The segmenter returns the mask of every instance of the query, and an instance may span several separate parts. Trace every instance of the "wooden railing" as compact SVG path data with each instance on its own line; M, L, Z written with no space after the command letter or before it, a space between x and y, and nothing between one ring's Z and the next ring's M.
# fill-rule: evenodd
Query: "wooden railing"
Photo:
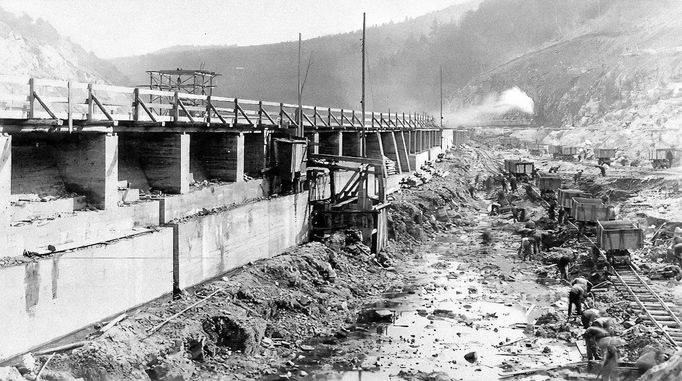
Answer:
M120 122L165 125L169 123L184 124L219 125L230 127L298 127L297 105L291 104L214 96L198 95L179 92L163 91L140 87L127 87L15 76L0 75L0 119L68 121L69 126L73 123L84 124L116 125ZM401 129L437 128L434 118L424 113L366 112L363 116L361 111L303 105L300 123L307 128L318 128L341 129L348 128Z

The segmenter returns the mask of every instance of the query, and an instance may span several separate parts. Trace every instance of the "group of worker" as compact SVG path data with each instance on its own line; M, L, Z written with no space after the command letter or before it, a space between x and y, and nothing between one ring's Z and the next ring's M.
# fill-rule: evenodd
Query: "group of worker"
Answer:
M582 335L585 341L586 353L588 361L593 360L603 360L603 364L601 374L604 380L609 380L614 375L619 362L620 355L617 346L623 343L621 339L615 340L616 333L612 326L613 319L605 315L605 312L594 307L589 307L586 302L588 297L591 293L593 286L591 282L586 279L581 277L576 277L571 283L568 299L569 299L568 312L569 320L572 316L574 306L575 308L575 314L580 316L582 326L585 330ZM604 348L603 357L601 352L600 347ZM583 310L583 303L587 308Z

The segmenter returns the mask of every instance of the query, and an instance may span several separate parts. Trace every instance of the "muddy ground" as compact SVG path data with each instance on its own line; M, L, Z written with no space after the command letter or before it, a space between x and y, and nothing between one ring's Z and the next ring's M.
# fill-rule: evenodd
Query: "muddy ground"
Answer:
M105 333L73 351L54 355L41 378L48 380L247 380L253 379L342 380L466 380L497 379L516 371L550 368L583 361L582 329L577 318L566 319L568 283L559 279L553 264L561 254L576 253L579 259L570 276L589 276L593 270L588 246L578 242L576 234L547 220L545 210L519 190L514 196L516 203L527 208L529 219L537 222L539 231L556 231L543 254L524 263L515 255L525 222L514 223L509 214L491 217L486 212L497 191L479 187L472 198L467 185L478 176L479 180L498 172L501 159L515 152L503 152L494 156L491 149L464 146L435 165L449 176L433 178L429 183L393 194L389 222L391 242L383 256L375 257L358 241L354 232L340 232L322 242L310 243L272 259L253 263L184 294L181 299L158 301L136 311ZM616 319L616 328L629 342L622 350L624 361L635 361L647 345L668 350L663 339L637 320L638 315L614 290L597 292L596 303ZM520 375L510 379L541 380L553 379L576 380L594 379L600 366L582 364ZM606 192L623 203L646 188L629 189L627 195L619 195L622 185L611 185L587 173L584 186ZM621 369L621 380L634 380L640 375L629 369ZM169 318L197 302L201 303L154 331ZM541 168L555 164L549 160L540 164ZM50 356L38 356L38 366ZM665 280L668 289L678 281Z

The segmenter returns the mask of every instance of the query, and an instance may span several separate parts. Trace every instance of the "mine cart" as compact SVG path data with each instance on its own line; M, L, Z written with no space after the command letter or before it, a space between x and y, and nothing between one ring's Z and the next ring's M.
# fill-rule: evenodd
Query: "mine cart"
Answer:
M548 145L544 144L530 143L528 145L529 154L537 156L541 156L548 152Z
M601 199L574 197L571 200L571 217L577 222L589 224L595 224L599 221L608 221L615 220L615 212L613 207L605 205Z
M578 152L578 147L566 146L556 146L555 152L553 154L553 158L568 161L573 161Z
M612 265L630 264L630 252L642 248L644 239L643 230L635 226L633 222L622 220L616 221L597 221L597 243L599 247L607 253L607 257Z
M557 156L561 155L562 150L562 146L560 145L549 145L548 148L548 153L551 155L556 158Z
M548 174L544 173L542 174L538 174L537 184L542 196L546 193L555 192L561 187L561 176L554 174Z
M528 180L532 175L534 168L534 163L532 162L522 160L510 159L505 159L504 163L504 167L505 171L513 175L520 180Z
M586 192L580 190L574 189L558 189L557 194L557 198L558 206L564 209L570 217L570 210L572 206L572 198L576 197L585 198L592 198L592 195Z
M610 165L612 161L616 156L616 149L610 148L598 148L594 150L595 157L597 158L598 162L599 165L606 164Z
M649 160L651 160L654 169L663 168L670 168L675 160L679 156L676 150L672 148L661 148L657 149L653 149L649 150Z

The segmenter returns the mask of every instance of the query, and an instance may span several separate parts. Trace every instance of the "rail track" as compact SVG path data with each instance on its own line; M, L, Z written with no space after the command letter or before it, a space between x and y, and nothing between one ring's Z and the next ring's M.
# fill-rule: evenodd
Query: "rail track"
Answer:
M676 311L678 307L662 299L650 286L648 280L640 275L632 265L627 265L614 268L614 275L612 281L617 290L629 294L632 305L640 308L645 315L640 315L641 318L648 319L648 322L662 332L671 343L679 349L682 348L682 324Z

